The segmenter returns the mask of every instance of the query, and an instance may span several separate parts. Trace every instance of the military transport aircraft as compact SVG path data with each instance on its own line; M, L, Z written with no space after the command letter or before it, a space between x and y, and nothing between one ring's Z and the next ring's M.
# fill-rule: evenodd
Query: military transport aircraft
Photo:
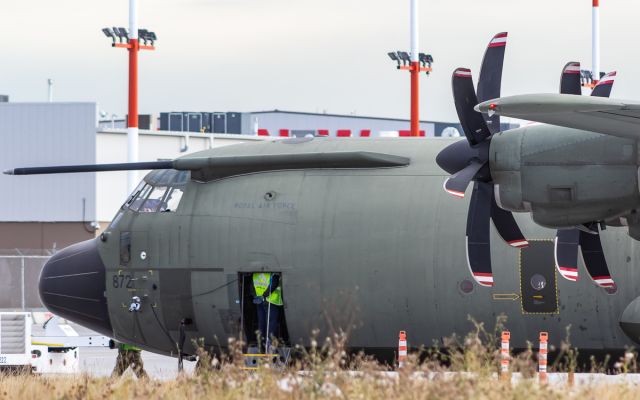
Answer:
M636 254L637 245L619 225L627 225L632 238L640 237L636 208L640 205L636 125L640 104L564 94L499 98L506 33L493 38L484 58L476 96L469 69L457 69L453 78L454 99L467 139L382 138L370 139L297 138L224 147L192 154L170 161L127 164L18 168L7 172L14 175L140 169L151 169L99 238L72 245L54 255L44 267L40 280L41 301L53 312L123 342L168 355L194 354L193 339L202 338L217 350L226 347L228 337L255 341L256 313L249 292L253 271L281 272L284 303L280 335L287 345L308 345L314 328L323 336L341 328L349 334L348 347L379 355L394 354L399 330L407 330L411 347L436 344L453 333L464 335L471 327L468 316L492 326L499 314L506 314L513 347L525 348L527 341L535 342L539 331L549 331L551 343L558 345L571 325L573 344L585 352L622 350L640 340L640 253ZM577 269L579 246L592 279L558 279L555 266ZM553 124L537 124L500 132L500 114ZM470 200L453 198L439 188L463 198L471 179L475 181ZM128 311L133 296L141 298L138 312ZM599 281L598 274L613 275L620 284ZM601 272L604 249L612 274ZM570 77L564 68L563 85L570 85ZM501 237L512 246L496 242ZM454 175L449 178L439 165Z

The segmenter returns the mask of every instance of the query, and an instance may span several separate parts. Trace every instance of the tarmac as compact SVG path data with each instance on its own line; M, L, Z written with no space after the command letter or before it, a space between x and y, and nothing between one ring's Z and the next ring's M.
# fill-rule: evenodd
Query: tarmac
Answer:
M81 348L79 352L80 366L80 372L95 377L109 377L115 365L118 350L106 348ZM145 351L142 351L141 355L144 363L144 367L151 378L155 379L166 380L175 378L178 374L178 359ZM196 363L184 360L183 363L185 373L192 374ZM125 373L132 374L130 369Z
M110 349L107 347L81 347L79 350L79 365L80 373L89 375L95 377L106 377L110 376L115 365L117 356L117 349ZM164 380L173 379L178 375L178 359L145 351L141 353L145 369L151 378ZM98 336L99 334L72 322L60 320L60 323L65 323L69 325L81 336ZM195 368L195 363L183 359L184 373L191 374ZM32 336L45 336L44 330L40 324L34 324L32 327ZM131 368L125 374L132 374Z

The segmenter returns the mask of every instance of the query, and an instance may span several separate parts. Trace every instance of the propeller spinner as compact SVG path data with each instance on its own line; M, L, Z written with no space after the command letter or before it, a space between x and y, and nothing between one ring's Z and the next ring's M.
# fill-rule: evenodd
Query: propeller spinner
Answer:
M489 43L483 60L477 95L473 83L471 71L465 68L459 68L454 71L452 79L453 94L457 113L467 140L459 141L448 146L438 154L436 161L441 168L452 174L444 183L444 190L457 197L463 198L470 182L475 181L467 218L466 236L467 258L469 268L476 282L483 286L493 286L493 277L491 264L489 219L493 220L496 229L503 240L513 247L522 248L528 245L511 212L501 209L495 201L493 184L489 167L489 147L492 134L500 131L500 119L498 115L486 116L475 111L475 105L485 100L500 97L501 81L507 33L498 33Z

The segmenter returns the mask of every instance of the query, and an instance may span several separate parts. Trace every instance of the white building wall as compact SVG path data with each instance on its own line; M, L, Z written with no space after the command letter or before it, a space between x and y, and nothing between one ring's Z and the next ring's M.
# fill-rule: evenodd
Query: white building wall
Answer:
M187 135L181 132L155 131L140 131L139 161L156 161L162 159L174 159L195 152L215 147L219 147L259 140L264 140L264 138L240 135L191 133ZM97 175L97 221L110 221L115 215L119 208L129 195L127 188L127 172L102 172ZM102 130L97 133L96 145L97 163L122 163L127 161L127 149L126 130ZM139 180L150 171L138 171Z
M96 103L0 103L0 171L20 167L94 163L96 151ZM95 174L80 174L25 176L10 176L2 174L0 178L0 184L3 194L0 198L0 222L29 221L47 222L58 221L83 221L83 198L85 205L84 218L89 221L95 219L95 204L96 182Z

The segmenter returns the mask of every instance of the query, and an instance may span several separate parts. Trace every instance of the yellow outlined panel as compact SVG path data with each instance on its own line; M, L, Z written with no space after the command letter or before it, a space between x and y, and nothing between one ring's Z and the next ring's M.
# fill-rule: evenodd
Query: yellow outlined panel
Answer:
M555 315L560 313L558 298L558 288L554 258L553 251L553 240L547 239L541 239L539 240L528 240L530 244L529 248L519 249L518 260L520 296L521 311L523 315ZM531 251L531 247L540 242L548 242L552 244L550 251L549 257L551 261L551 267L553 272L548 276L553 285L553 291L555 298L555 309L551 311L534 312L525 310L525 305L526 295L523 286L523 279L524 281L522 260L523 256L523 252ZM534 295L530 297L535 298L542 295Z

